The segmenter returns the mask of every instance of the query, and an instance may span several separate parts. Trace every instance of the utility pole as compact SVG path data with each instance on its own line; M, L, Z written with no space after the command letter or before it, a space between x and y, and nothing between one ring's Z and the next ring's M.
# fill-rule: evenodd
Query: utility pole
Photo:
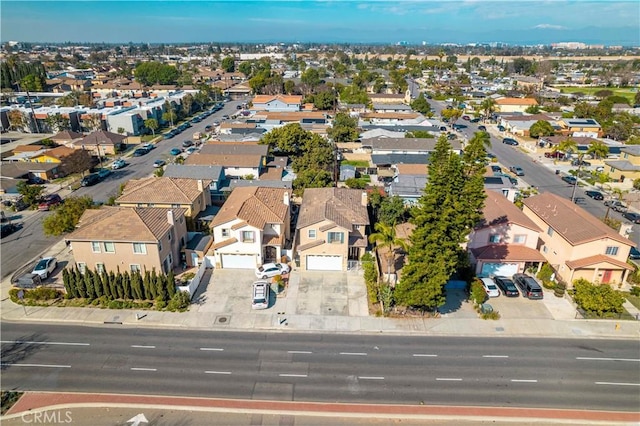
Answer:
M575 195L578 182L578 179L582 165L582 159L581 157L577 157L579 158L578 170L576 174L576 178L573 186L571 198L571 202L575 202Z

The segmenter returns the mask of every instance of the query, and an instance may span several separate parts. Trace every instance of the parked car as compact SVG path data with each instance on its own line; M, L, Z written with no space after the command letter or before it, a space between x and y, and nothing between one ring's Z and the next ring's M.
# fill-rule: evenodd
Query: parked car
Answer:
M604 166L599 166L595 168L595 171L598 173L603 173L605 169Z
M228 120L230 118L229 115L223 115L222 118L224 120Z
M8 236L20 229L22 226L22 224L16 223L4 223L0 225L0 238L3 238Z
M154 169L155 168L159 168L165 165L167 163L163 160L161 159L157 159L153 164Z
M42 280L46 279L55 269L57 265L57 261L55 257L48 257L40 259L32 271L32 274L38 274Z
M61 197L57 194L47 194L42 200L39 204L38 206L38 210L43 211L47 211L52 207L54 207L62 203L62 201Z
M502 174L502 168L500 166L496 165L491 165L491 169L494 174L499 173L497 174Z
M507 297L518 297L520 294L515 284L510 278L502 276L497 276L493 278L497 285L502 291L503 294Z
M631 249L629 255L629 259L636 260L640 260L640 252L637 247L631 247Z
M172 155L176 156L181 154L182 152L183 151L179 148L172 148L169 153Z
M512 166L508 169L517 176L524 176L525 174L523 169L519 166Z
M209 132L209 131L213 130L213 126L212 125L209 125L205 126L205 131Z
M604 199L604 195L601 192L593 190L589 190L585 191L585 193L586 195L595 200L602 200Z
M100 178L97 173L93 173L86 176L81 179L81 186L85 187L92 186L100 182Z
M28 179L28 183L31 184L41 185L46 183L46 181L40 177L38 176L33 176Z
M579 167L586 167L591 166L591 163L587 161L576 159L574 159L571 163L572 166Z
M138 148L133 152L133 156L135 157L139 157L147 154L148 152L149 151L143 148Z
M268 308L269 304L270 286L268 282L264 281L258 281L253 283L252 294L252 309L264 309Z
M517 146L520 144L515 139L511 138L504 138L502 142L504 144L510 145L513 146Z
M142 145L141 148L145 149L149 152L154 149L155 149L155 145L150 143L146 143Z
M566 175L561 177L561 179L571 185L575 185L577 181L577 180L574 176L568 175Z
M480 125L479 127L478 125L478 130L481 131L482 131L486 132L487 130L486 126L482 125Z
M491 278L481 278L482 285L489 298L494 297L499 297L500 293L498 288L495 283Z
M182 146L185 148L187 148L193 145L193 142L190 140L185 140L184 142L183 140Z
M469 115L463 115L461 118L466 121L470 121L470 119L471 119Z
M640 214L631 212L625 212L624 214L623 212L623 217L628 220L634 223L639 224L640 222Z
M608 200L604 202L605 206L609 207L614 210L622 213L627 212L628 208L625 204L620 201L616 200Z
M534 278L529 276L525 274L514 274L512 278L515 283L517 284L521 291L523 296L530 299L543 299L543 292L541 287Z
M109 176L112 172L110 169L99 169L97 173L99 178L102 180Z
M167 133L163 135L163 139L167 140L172 138L176 135L172 132L168 132L170 133Z
M197 150L197 148L195 147L189 147L185 152L190 155L191 154L195 153Z
M287 273L290 271L290 267L288 265L281 263L267 263L256 269L255 272L256 277L264 279Z
M114 170L120 169L126 166L127 163L122 159L115 160L113 164L112 162L111 168Z
M480 120L480 118L476 118L478 117L470 119L470 122L473 123L478 123Z
M559 151L552 151L550 152L546 152L544 153L544 157L549 158L559 159L563 159L565 156L565 154L563 152Z
M500 125L499 126L498 124L497 129L502 132L506 130L504 126Z

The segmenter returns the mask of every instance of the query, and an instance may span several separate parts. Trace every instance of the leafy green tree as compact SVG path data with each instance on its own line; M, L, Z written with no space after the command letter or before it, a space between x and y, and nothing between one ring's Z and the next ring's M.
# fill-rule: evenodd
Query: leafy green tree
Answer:
M408 211L402 199L399 196L396 195L382 198L377 214L377 219L382 223L389 225L406 222Z
M224 58L221 63L221 68L226 72L234 72L235 68L235 58L230 56Z
M244 74L246 79L247 78L252 74L252 70L253 68L251 62L247 61L246 61L240 63L238 67L238 71Z
M333 186L333 181L332 174L325 170L304 169L299 172L293 182L293 187L296 195L301 196L305 188L316 188L329 187Z
M150 119L146 119L144 122L145 127L152 131L152 133L155 137L155 131L159 128L159 124L157 120L154 118L148 118Z
M350 188L359 189L363 189L367 187L366 183L362 180L355 178L349 178L345 180L345 185Z
M284 83L284 92L290 95L294 93L295 87L295 82L292 80L286 80ZM325 109L323 108L318 108L321 109Z
M146 86L151 86L155 84L162 85L167 85L176 84L180 74L179 70L174 66L153 61L143 62L137 65L134 71L135 79L142 84Z
M496 103L494 99L492 98L485 98L482 102L481 104L481 108L484 113L484 118L487 119L495 110Z
M336 100L336 96L333 92L329 91L322 91L314 95L310 96L310 100L314 105L314 107L320 110L330 110L334 109L335 104Z
M613 289L609 284L593 284L581 278L573 282L575 291L574 298L575 302L584 310L597 313L601 317L609 313L619 313L623 312L624 297Z
M40 200L45 187L41 185L29 185L24 181L20 181L16 187L18 192L22 196L22 200L26 205L31 206L36 205Z
M369 97L367 93L356 85L352 84L352 85L344 87L340 92L340 100L345 103L350 104L362 104L367 105L371 102Z
M636 91L635 95L634 96L634 105L640 105L640 91Z
M358 138L357 126L358 122L356 117L352 117L346 113L341 112L338 113L333 121L332 126L327 132L330 138L336 143L353 141Z
M86 210L94 207L93 200L89 196L77 197L72 196L65 199L63 204L54 210L54 213L43 219L43 228L45 235L59 236L65 233L73 231L78 223L82 215Z
M315 88L321 84L321 80L320 75L317 69L313 68L307 68L301 75L301 83L303 84L305 93L310 93L314 92Z
M538 138L542 136L550 136L554 135L555 131L552 125L548 122L544 120L537 120L530 128L529 133L532 138Z
M431 107L429 103L426 99L423 93L419 93L421 94L411 103L411 108L414 110L423 114L427 114L431 111Z
M540 107L537 105L532 105L527 108L526 108L525 112L529 114L538 114L540 111Z

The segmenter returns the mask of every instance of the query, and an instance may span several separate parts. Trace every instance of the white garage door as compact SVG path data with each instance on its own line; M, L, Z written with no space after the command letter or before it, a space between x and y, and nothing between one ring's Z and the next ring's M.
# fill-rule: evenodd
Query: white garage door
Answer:
M256 255L244 255L226 254L222 254L222 269L252 269L256 268Z
M306 269L309 270L342 271L342 256L329 256L311 255L306 256Z
M494 276L505 276L510 277L518 272L518 263L484 263L482 267L481 275L485 277Z

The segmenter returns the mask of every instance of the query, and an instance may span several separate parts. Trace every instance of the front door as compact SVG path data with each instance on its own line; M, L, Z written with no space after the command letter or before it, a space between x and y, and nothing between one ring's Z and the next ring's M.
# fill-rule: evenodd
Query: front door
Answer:
M277 262L277 251L276 247L270 246L266 246L268 247L265 247L264 259L264 263Z
M350 247L348 251L348 260L359 260L360 254L360 248L358 247Z
M602 283L609 283L611 279L612 271L610 270L605 270L603 273L602 279Z

